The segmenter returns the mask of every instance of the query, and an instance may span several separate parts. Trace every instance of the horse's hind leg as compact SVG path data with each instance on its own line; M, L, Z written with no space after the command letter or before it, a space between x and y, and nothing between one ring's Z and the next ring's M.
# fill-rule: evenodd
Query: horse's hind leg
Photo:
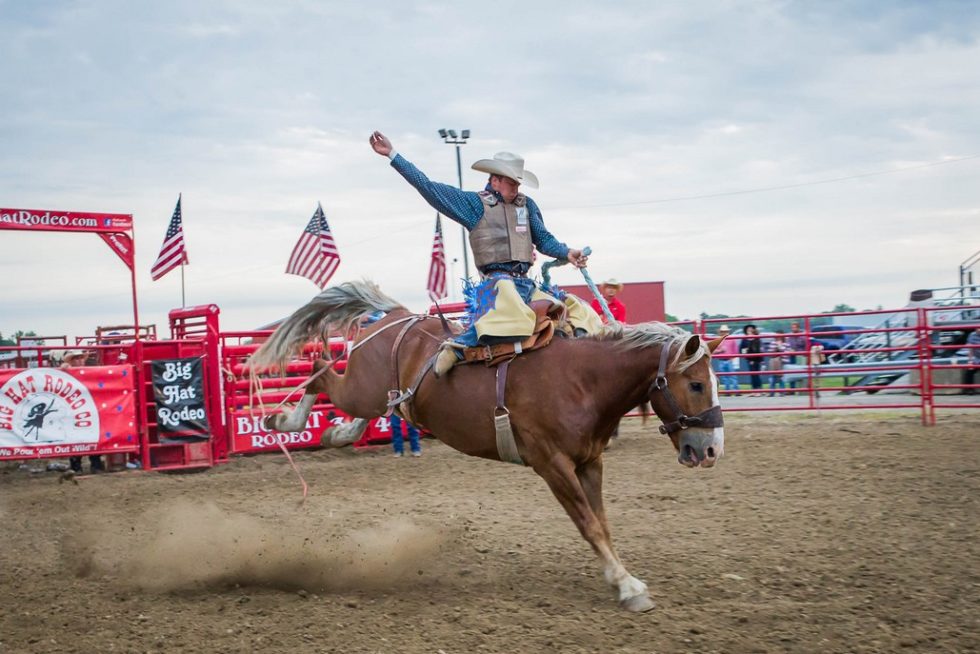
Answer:
M649 598L646 584L630 574L622 563L614 549L602 498L602 478L603 468L601 455L598 459L578 467L575 472L591 508L602 528L608 549L609 557L602 556L604 565L604 577L609 584L617 588L620 602L628 609L636 611L645 611L654 608L654 603Z
M317 398L317 394L313 393L307 393L301 399L295 411L291 411L284 409L281 413L266 417L265 422L265 428L282 432L300 431L304 429L313 406Z
M325 447L341 447L352 444L360 439L363 435L369 423L369 419L359 418L355 418L351 422L332 427L326 430L321 437L321 445Z
M620 605L632 611L647 611L655 607L649 597L645 584L634 578L627 572L613 550L607 527L594 510L588 495L572 461L566 457L560 458L555 457L547 466L535 467L536 472L547 482L553 493L571 518L582 535L590 544L601 560L606 579L618 588ZM599 493L601 510L601 463L599 467L584 472L591 494Z
M313 405L317 397L316 393L304 395L295 411L283 410L282 413L266 417L264 424L267 429L283 432L298 431L304 430ZM321 447L342 447L353 443L360 439L369 424L369 420L361 418L355 418L350 422L328 428L323 433L321 439Z

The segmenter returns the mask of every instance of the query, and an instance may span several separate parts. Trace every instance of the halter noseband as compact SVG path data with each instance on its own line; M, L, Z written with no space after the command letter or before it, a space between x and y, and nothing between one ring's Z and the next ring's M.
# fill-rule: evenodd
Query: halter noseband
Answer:
M694 416L687 416L680 407L668 386L666 372L670 351L670 344L665 342L662 347L657 375L648 390L647 395L652 395L655 391L660 391L675 417L671 422L665 421L659 428L660 433L667 435L682 431L691 427L716 428L724 426L721 405L716 405Z

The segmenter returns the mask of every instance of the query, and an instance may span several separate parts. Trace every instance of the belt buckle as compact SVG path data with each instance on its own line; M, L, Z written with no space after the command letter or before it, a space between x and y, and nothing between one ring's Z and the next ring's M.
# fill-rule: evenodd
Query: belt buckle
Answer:
M493 357L493 353L490 345L484 345L484 353L483 358L486 363L492 362Z

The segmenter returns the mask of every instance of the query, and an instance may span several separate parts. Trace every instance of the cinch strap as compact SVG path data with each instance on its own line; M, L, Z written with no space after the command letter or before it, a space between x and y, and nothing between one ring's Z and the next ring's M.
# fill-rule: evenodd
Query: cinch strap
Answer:
M413 326L426 318L425 316L413 315L405 324L395 339L390 355L390 362L391 378L390 389L387 395L388 399L387 410L384 417L390 416L395 406L397 406L400 394L400 378L398 362L398 353L402 342L406 335Z
M496 438L497 451L501 461L523 465L525 465L519 453L509 417L509 412L506 408L504 398L507 372L510 360L506 360L496 367L496 406L493 413Z

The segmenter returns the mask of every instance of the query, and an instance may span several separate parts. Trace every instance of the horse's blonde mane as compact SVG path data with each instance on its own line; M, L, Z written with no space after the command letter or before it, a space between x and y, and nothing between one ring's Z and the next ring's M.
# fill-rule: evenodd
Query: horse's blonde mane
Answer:
M684 358L685 345L692 334L680 328L658 322L648 322L632 325L617 323L606 325L591 338L601 341L616 341L617 345L625 349L640 349L667 344L672 347L678 345L669 364L669 370L673 372L682 372L710 353L703 338L698 349L691 357Z

